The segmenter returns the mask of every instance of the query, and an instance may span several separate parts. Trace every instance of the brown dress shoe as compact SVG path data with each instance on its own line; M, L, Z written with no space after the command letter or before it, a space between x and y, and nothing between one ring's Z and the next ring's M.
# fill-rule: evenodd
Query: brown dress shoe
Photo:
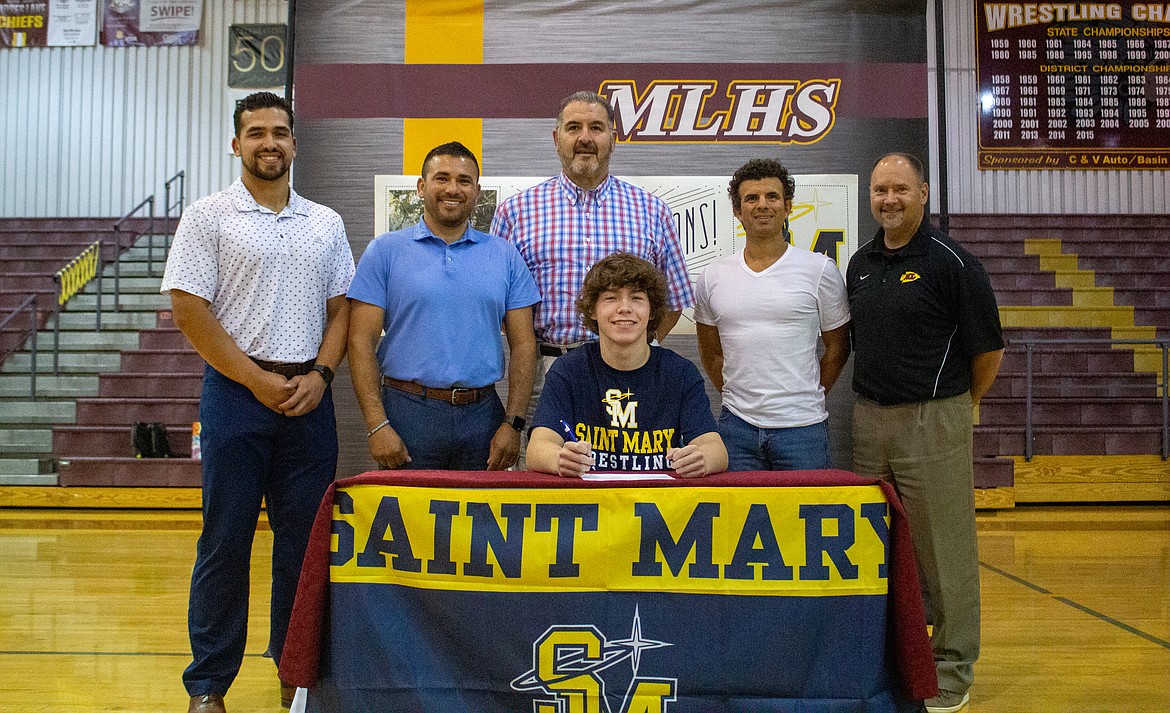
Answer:
M296 692L296 687L282 682L281 685L281 706L284 708L291 708L292 703Z
M223 696L219 694L211 693L191 697L189 706L188 713L226 713Z

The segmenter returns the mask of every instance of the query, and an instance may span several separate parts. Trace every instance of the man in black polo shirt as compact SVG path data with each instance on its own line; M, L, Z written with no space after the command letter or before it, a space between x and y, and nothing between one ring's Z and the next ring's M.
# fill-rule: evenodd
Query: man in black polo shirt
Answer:
M952 713L965 707L979 649L979 578L974 511L972 453L973 409L995 379L1004 350L996 301L987 275L978 260L923 218L929 191L921 161L909 154L893 153L876 162L870 181L871 209L881 228L850 260L847 276L855 356L853 386L858 395L853 416L854 469L860 474L886 479L895 485L907 512L915 550L933 614L932 643L941 694L925 703L930 713Z

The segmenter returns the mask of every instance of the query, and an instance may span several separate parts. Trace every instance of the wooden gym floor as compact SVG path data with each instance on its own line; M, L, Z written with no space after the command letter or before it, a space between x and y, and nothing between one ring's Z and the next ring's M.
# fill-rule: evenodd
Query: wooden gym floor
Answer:
M1129 506L1025 507L979 514L983 609L983 648L968 713L1170 711L1170 506ZM185 710L186 698L180 676L189 659L185 619L189 578L199 526L198 511L121 511L0 508L0 711L21 713L111 711L157 712ZM280 712L277 680L272 662L265 658L271 534L262 527L254 546L249 642L243 670L226 699L230 712Z

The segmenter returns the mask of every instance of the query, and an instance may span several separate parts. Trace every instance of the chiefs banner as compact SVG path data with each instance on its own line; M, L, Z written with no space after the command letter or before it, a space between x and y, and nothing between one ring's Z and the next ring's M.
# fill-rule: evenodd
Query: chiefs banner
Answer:
M307 710L604 712L785 710L830 711L908 711L935 691L934 670L906 525L895 499L877 483L838 470L806 473L726 474L698 481L654 480L595 483L529 474L376 473L341 481L330 491L318 515L281 664L281 679L310 689Z
M0 47L11 47L82 46L94 44L96 36L97 14L97 0L0 0Z

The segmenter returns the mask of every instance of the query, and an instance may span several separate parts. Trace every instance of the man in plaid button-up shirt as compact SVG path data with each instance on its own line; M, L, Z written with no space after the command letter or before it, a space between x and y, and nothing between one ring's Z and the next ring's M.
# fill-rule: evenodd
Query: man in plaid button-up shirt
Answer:
M563 100L553 137L564 170L561 174L505 200L496 211L490 232L515 243L534 277L543 298L535 315L535 330L545 356L597 337L585 328L573 305L587 271L598 261L615 252L630 252L651 262L667 276L669 310L655 337L662 339L676 323L682 309L693 304L692 289L674 218L665 202L646 191L609 175L609 161L616 142L613 110L603 97L591 92L578 92Z

